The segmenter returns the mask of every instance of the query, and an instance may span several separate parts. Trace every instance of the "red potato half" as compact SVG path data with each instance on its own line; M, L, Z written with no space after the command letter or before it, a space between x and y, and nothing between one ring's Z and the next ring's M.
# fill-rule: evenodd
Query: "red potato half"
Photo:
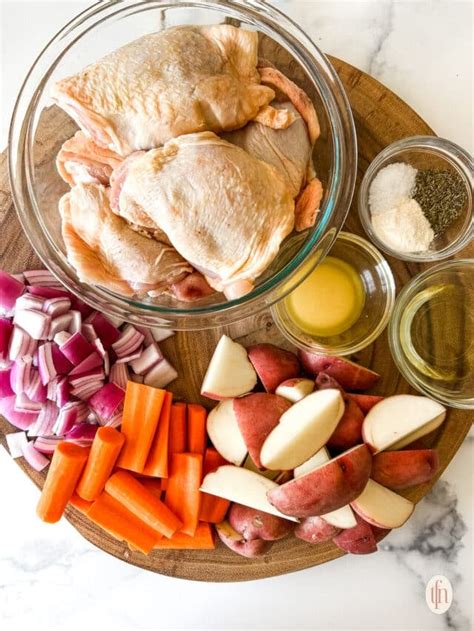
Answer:
M338 381L343 388L349 390L366 390L374 386L380 377L377 373L341 357L313 353L303 350L298 350L298 357L303 367L310 375L315 376L320 372L324 372Z
M281 415L291 407L291 403L285 399L277 395L268 393L254 393L249 395L239 398L233 400L233 408L239 429L247 449L253 461L258 468L263 468L260 458L260 454L261 448L265 440L272 430L278 425Z
M233 406L233 399L228 399L219 403L208 415L206 423L207 432L213 445L223 458L229 462L236 465L241 465L247 454L247 447L241 434Z
M215 526L220 540L230 549L238 554L247 558L255 558L263 555L268 552L272 545L272 541L267 541L260 539L255 539L250 541L246 541L241 534L236 531L226 520Z
M378 403L384 399L384 396L375 395L371 395L351 393L347 393L346 396L357 404L364 414L366 414Z
M356 499L362 492L370 476L372 458L366 445L359 445L344 453L304 475L268 491L267 495L269 502L283 514L299 517L319 516L335 511Z
M248 357L267 392L274 393L277 387L286 380L300 376L301 368L299 362L295 354L268 343L264 343L251 346L247 349Z
M352 507L357 514L370 524L381 528L388 529L397 528L403 525L413 513L414 505L411 501L395 493L371 479L369 479L363 491L355 500L350 503Z
M245 541L252 541L257 539L261 539L267 541L273 541L281 539L287 536L294 528L295 524L287 520L249 507L234 503L228 512L227 519L231 526L239 533L240 533Z
M369 554L377 551L377 544L375 536L369 523L368 523L358 516L356 518L358 524L351 528L343 530L333 538L333 542L341 549L352 554Z
M288 379L278 385L275 391L275 394L279 395L293 403L296 403L314 391L314 383L312 380L304 378L291 378L293 379Z
M222 400L246 394L253 390L257 382L257 376L253 367L248 358L246 349L242 346L224 334L218 342L202 383L201 394L214 400Z
M314 544L322 543L333 539L341 530L325 521L322 517L316 516L312 516L304 519L297 525L294 531L294 535L298 538L309 543Z
M427 482L435 476L439 467L439 461L436 449L422 449L420 450L390 451L380 453L375 455L373 461L371 477L380 484L393 490L399 490Z

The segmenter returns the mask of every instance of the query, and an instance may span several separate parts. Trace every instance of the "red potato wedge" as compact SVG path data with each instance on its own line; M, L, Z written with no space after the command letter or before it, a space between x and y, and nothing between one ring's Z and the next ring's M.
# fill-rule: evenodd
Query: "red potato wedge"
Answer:
M267 392L274 393L277 387L283 382L288 379L294 378L299 376L301 372L301 368L298 360L295 354L267 343L251 346L247 349L248 357Z
M357 516L357 525L351 528L343 530L333 538L333 542L341 549L352 554L369 554L377 551L377 543L372 529L369 523Z
M278 424L283 413L291 407L291 403L285 399L277 395L268 393L255 393L239 398L233 399L233 408L239 429L247 449L253 461L258 468L263 468L260 458L260 452L263 444L270 433Z
M297 525L294 531L294 535L298 538L309 543L314 544L322 543L330 540L341 532L341 530L325 521L321 516L312 516L305 519Z
M382 485L393 490L399 490L427 482L433 478L439 467L439 461L436 449L423 449L421 450L389 451L380 453L374 456L373 461L371 477L377 482Z
M391 529L387 529L378 527L372 524L371 527L376 542L378 543L384 539L391 531Z
M222 400L246 394L253 390L257 382L257 376L253 367L249 360L245 348L224 334L220 339L215 349L203 381L201 391L202 395L214 400Z
M346 392L335 378L324 372L320 372L317 376L314 383L316 390L329 389L339 389L344 397Z
M374 386L380 377L377 373L367 368L358 365L346 359L341 357L312 353L302 350L298 350L298 357L303 367L310 375L315 376L320 372L324 372L338 381L341 386L347 390L366 390Z
M334 526L339 529L346 529L354 527L357 524L355 515L350 505L348 504L334 511L321 515L321 518L325 520L328 523Z
M395 493L371 479L369 479L363 491L355 500L350 503L352 507L357 514L370 524L381 528L388 529L397 528L403 525L413 513L414 505L411 501Z
M244 462L241 466L250 471L252 471L265 477L271 480L277 481L276 479L280 474L281 472L273 470L261 469L257 467L252 459L248 453Z
M272 541L265 541L261 539L256 539L249 541L245 541L241 534L236 531L227 521L224 521L219 524L216 524L216 531L220 540L230 549L240 555L249 558L255 558L263 555L268 552L272 545Z
M326 447L323 447L310 458L294 469L294 478L299 477L313 470L319 466L329 461L331 457Z
M335 511L356 499L362 492L370 476L372 458L366 445L359 445L344 453L304 475L268 491L267 496L269 502L283 514L298 517L320 516Z
M365 417L358 405L351 399L345 396L345 407L343 415L333 433L330 437L327 443L328 447L337 450L346 450L362 442L362 427Z
M371 450L375 453L389 449L397 450L431 432L442 424L446 416L446 409L440 404L424 396L401 394L385 398L374 406L365 417L362 428L363 441L370 446Z
M385 398L382 396L351 393L347 393L346 396L357 404L363 413L366 414L378 403Z
M281 539L287 536L294 528L295 524L287 520L249 507L233 503L227 516L228 523L242 536L245 541L252 541L258 539L266 541L273 541Z
M212 443L215 448L224 459L238 466L243 462L247 454L247 448L241 434L233 406L233 399L228 399L219 403L208 415L206 423L207 432Z
M297 378L288 379L278 385L275 391L275 394L279 395L293 403L297 402L313 392L315 387L313 381L309 379L299 377Z

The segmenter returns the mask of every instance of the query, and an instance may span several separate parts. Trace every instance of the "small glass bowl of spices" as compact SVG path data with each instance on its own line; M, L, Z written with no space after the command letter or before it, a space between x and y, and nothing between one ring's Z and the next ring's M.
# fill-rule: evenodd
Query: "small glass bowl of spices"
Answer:
M272 317L280 331L293 345L306 350L337 355L349 355L366 347L380 335L388 323L395 301L395 282L390 267L382 255L371 243L359 236L348 232L340 232L330 252L297 288L271 308Z
M359 191L359 213L364 229L374 244L386 253L402 260L419 262L440 260L449 257L466 246L473 236L472 201L472 160L468 153L456 144L442 138L427 136L416 136L398 141L383 150L372 162L366 172Z

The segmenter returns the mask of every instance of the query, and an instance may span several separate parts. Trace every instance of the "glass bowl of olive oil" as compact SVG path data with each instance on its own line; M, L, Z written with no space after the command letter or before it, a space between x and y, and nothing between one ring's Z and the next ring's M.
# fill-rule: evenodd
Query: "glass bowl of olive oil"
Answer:
M452 407L468 409L474 409L474 259L459 259L439 264L416 276L404 287L397 298L389 328L389 343L394 360L405 379L414 387L426 395Z
M389 265L379 251L368 241L352 233L341 232L329 253L306 277L297 288L272 307L272 316L279 330L293 345L309 351L339 355L347 355L357 352L371 343L382 333L388 323L395 301L395 282Z

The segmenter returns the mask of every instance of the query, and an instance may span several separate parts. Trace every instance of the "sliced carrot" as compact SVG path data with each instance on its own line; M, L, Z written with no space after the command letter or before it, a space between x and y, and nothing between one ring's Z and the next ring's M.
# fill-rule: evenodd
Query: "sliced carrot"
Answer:
M206 433L206 425L207 411L203 406L196 404L188 404L188 452L204 455L207 440Z
M91 507L93 502L87 501L81 498L77 493L73 493L73 494L68 504L72 506L82 513L86 515Z
M97 431L94 438L86 465L76 489L77 494L83 499L89 501L95 500L102 492L116 462L125 440L125 436L115 428L109 427L100 427Z
M192 536L194 535L198 522L200 506L201 494L199 490L202 476L202 456L197 454L182 453L184 454L173 454L171 458L171 466L165 498L165 502L174 514L182 521L183 525L180 532Z
M142 472L146 462L159 420L166 394L164 390L133 382L128 380L121 429L126 439L117 463L119 467L137 472Z
M146 554L148 554L158 542L160 538L153 529L148 526L132 513L125 508L122 504L105 492L103 492L96 501L94 501L87 514L88 518L102 528L116 539L126 541L132 549L137 549Z
M199 549L206 550L215 548L215 538L213 529L208 523L199 523L192 537L182 533L177 533L169 539L164 538L155 544L155 549Z
M173 395L169 392L165 392L165 397L158 424L148 455L145 465L142 470L143 474L156 477L163 478L168 477L168 455L169 433L170 419Z
M156 497L161 500L162 488L162 482L160 479L150 478L143 478L139 480L142 485Z
M53 523L58 522L73 494L88 457L89 450L73 443L63 441L56 446L37 508L37 514L44 522Z
M119 502L148 526L158 533L170 537L181 528L182 523L178 517L162 502L149 490L128 472L122 470L114 473L107 482L105 488L106 492Z
M170 426L169 435L169 454L186 452L187 441L186 440L186 403L174 403L171 408Z
M230 505L230 501L206 493L202 493L200 512L199 517L200 521L211 523L220 523L224 518ZM203 469L203 478L209 473L213 472L219 467L229 463L213 448L207 448L205 454Z
M168 487L168 478L162 478L161 481L161 487L162 491L166 491Z

